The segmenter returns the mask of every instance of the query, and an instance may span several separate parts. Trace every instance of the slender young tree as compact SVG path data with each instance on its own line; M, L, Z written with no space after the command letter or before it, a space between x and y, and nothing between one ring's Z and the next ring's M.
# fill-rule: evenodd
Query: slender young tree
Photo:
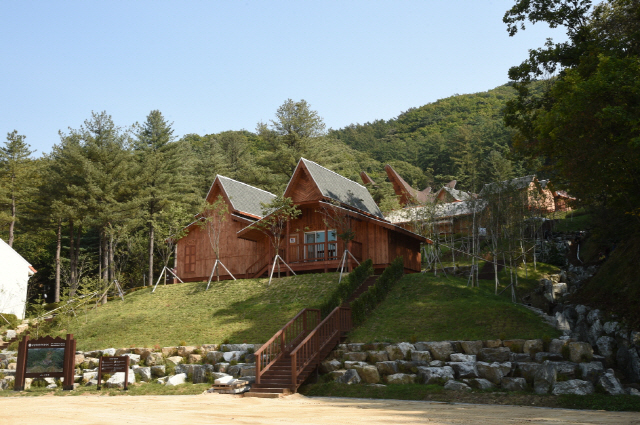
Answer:
M285 198L279 195L269 203L261 203L262 209L262 214L264 218L254 223L252 227L264 233L268 238L275 252L275 255L279 257L280 248L287 229L287 224L292 220L298 217L302 213L294 203L291 198ZM280 277L280 264L278 261L278 277Z
M25 136L18 134L17 129L12 132L7 134L7 140L4 145L0 149L0 176L3 193L10 208L10 213L8 218L9 224L9 233L8 242L9 246L13 246L15 226L18 214L18 206L29 196L36 190L36 167L30 155L36 151L30 150L30 145L25 142Z
M222 233L224 224L227 220L228 211L228 207L221 194L218 198L211 203L206 202L201 213L203 219L199 223L205 229L212 249L215 255L216 261L215 267L217 281L219 281L219 268L216 264L220 262L220 237Z

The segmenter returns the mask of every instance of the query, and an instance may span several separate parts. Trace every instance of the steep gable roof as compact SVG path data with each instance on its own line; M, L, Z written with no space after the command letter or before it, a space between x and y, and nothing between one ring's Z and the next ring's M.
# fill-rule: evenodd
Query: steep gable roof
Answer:
M217 175L207 197L207 200L217 180L220 184L225 192L231 203L231 207L238 212L247 214L258 218L262 218L262 207L261 203L270 203L277 195L252 186L221 175Z
M305 158L301 158L296 168L304 166L313 180L323 197L329 198L374 216L384 219L384 216L371 196L365 187L318 164ZM287 191L292 182L290 181L284 196L287 196ZM294 172L294 177L296 176L296 172Z
M498 193L502 191L521 190L529 187L530 183L534 182L536 178L535 174L526 176L520 177L505 181L493 183L485 184L483 188L480 193L480 195L484 195L494 193Z
M422 191L418 191L409 185L388 163L385 167L388 177L394 188L395 194L401 197L400 202L403 204L407 204L415 202L422 204L433 201L433 196L430 196L431 189L427 188Z

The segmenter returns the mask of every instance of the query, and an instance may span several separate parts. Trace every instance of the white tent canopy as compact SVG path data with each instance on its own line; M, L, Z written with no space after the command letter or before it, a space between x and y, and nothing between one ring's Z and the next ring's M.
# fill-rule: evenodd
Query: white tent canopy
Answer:
M0 313L14 314L20 319L24 319L27 298L28 280L36 271L27 261L4 241L0 238Z

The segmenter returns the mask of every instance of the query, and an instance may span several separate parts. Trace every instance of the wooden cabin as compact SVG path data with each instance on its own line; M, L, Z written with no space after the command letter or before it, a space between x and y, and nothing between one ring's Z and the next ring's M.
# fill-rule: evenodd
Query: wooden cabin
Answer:
M336 271L346 247L359 262L371 258L377 270L385 269L398 255L404 257L405 272L419 272L421 268L420 243L428 242L425 238L386 220L365 187L319 165L314 162L301 158L283 195L291 199L301 212L297 218L289 222L286 236L277 252L295 272L323 272ZM260 202L269 203L276 195L218 175L206 200L211 203L221 194L229 207L229 215L222 238L220 259L236 278L253 278L268 275L276 253L267 235L255 226L256 220L262 220ZM184 280L208 280L216 257L210 246L206 233L194 223L190 226L188 235L177 243L177 274ZM356 235L347 248L338 236L338 232L332 225L327 213L348 217ZM220 274L221 278L230 278L223 269ZM351 258L346 267L352 267L356 264ZM282 266L281 271L288 273L287 267Z
M480 194L481 197L488 198L502 194L512 197L519 196L524 196L523 201L528 209L541 214L550 213L555 211L555 205L554 196L546 180L539 181L534 174L509 180L495 183L485 184Z
M220 238L220 260L235 277L244 277L248 274L257 272L256 260L266 254L265 247L253 241L236 237L237 233L248 225L262 218L262 208L261 203L270 203L277 195L226 177L217 175L206 197L207 202L212 203L221 195L228 208ZM177 274L184 281L197 281L208 280L215 262L216 257L206 229L201 225L202 221L198 218L186 228L189 233L177 242ZM222 267L219 274L224 278L231 278Z

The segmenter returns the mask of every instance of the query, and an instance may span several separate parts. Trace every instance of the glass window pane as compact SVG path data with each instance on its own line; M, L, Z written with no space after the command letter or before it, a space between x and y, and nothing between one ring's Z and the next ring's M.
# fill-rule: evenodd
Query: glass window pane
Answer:
M323 231L318 231L320 232L316 232L316 243L324 243L325 239L325 232Z
M312 233L305 233L305 243L314 243L315 241L315 232L310 232Z
M336 241L337 239L337 231L335 230L329 230L328 233L328 241Z

